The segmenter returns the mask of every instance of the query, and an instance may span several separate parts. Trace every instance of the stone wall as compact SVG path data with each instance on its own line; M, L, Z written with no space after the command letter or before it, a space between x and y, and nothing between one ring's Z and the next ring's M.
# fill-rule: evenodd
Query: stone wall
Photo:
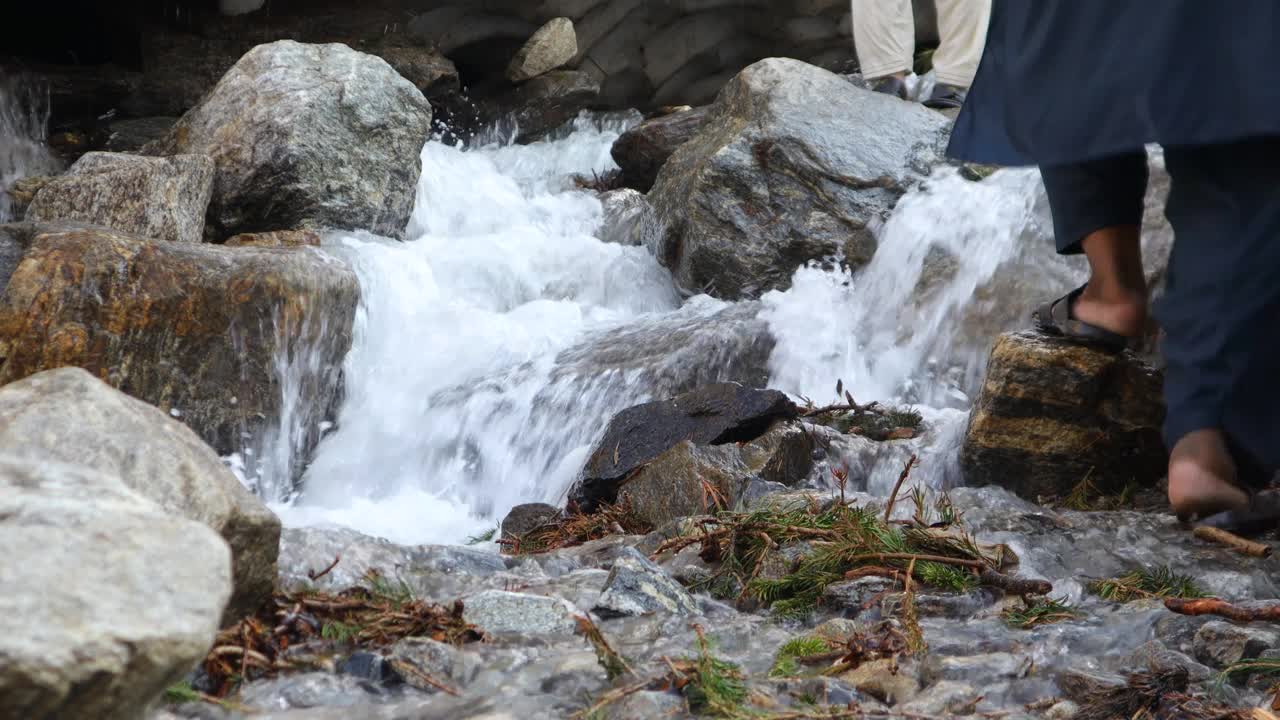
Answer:
M35 67L52 80L55 121L90 120L112 109L128 117L177 116L193 105L244 52L259 44L287 38L307 42L340 42L377 55L380 48L434 47L457 63L464 84L480 87L500 73L516 50L544 21L563 16L575 21L580 52L572 65L591 74L602 85L601 105L616 107L707 103L738 70L764 57L789 56L831 69L846 70L855 67L849 0L369 0L356 4L334 0L240 0L218 3L181 0L165 3L137 0L101 5L84 13L43 17L22 25L22 36L2 43L0 66ZM917 34L921 46L936 44L936 23L932 0L916 0ZM110 44L102 42L102 27L112 27Z

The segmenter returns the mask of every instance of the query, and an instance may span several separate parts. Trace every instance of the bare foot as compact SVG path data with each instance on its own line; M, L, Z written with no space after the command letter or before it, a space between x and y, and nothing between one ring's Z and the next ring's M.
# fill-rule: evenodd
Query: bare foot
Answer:
M1148 310L1146 293L1140 290L1114 291L1107 293L1097 290L1091 283L1075 301L1071 309L1072 316L1076 319L1129 338L1139 336L1145 329Z
M1249 496L1235 484L1236 468L1220 430L1198 430L1187 435L1177 442L1171 453L1168 474L1168 496L1174 512L1181 518L1192 516L1205 517L1222 511L1244 509L1249 505Z

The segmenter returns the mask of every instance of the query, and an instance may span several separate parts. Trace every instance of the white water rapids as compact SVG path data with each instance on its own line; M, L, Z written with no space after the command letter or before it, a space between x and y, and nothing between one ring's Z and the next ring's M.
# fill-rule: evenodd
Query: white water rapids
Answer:
M750 335L765 330L776 342L766 360L770 386L823 402L831 399L838 378L860 399L913 403L935 425L935 465L954 464L957 438L994 334L1023 323L1032 300L1071 281L1073 269L1055 257L1045 239L1045 212L1038 205L1038 177L1033 171L1004 171L974 183L945 168L902 200L880 233L881 246L872 263L854 276L812 268L800 268L790 289L738 307L702 295L682 303L667 271L642 247L601 242L602 203L592 194L572 188L569 175L611 169L610 147L623 128L582 122L566 138L525 146L494 146L466 151L431 141L422 151L423 173L406 243L349 235L338 240L357 268L363 295L352 349L345 364L346 398L334 432L322 441L304 478L302 496L274 504L288 525L338 524L402 543L455 542L493 527L514 504L560 501L612 414L685 382L736 379L730 367L750 354ZM936 467L923 476L940 477L951 468Z
M276 428L229 462L292 525L337 524L402 543L457 542L494 527L511 507L524 502L560 502L611 416L628 406L724 379L767 385L821 403L832 401L838 379L860 400L915 405L932 429L920 441L889 443L856 457L829 458L858 473L869 490L884 493L908 454L919 451L924 464L912 477L938 484L955 481L959 440L992 341L999 332L1025 324L1030 307L1079 278L1080 269L1053 255L1038 174L1007 169L975 183L944 167L902 199L878 233L880 246L870 264L854 275L810 267L797 270L791 289L735 305L701 295L684 301L648 248L601 242L602 204L594 194L574 188L570 176L611 170L610 148L626 124L616 116L608 121L580 121L551 140L527 146L496 144L468 151L431 141L422 150L423 170L405 243L360 234L329 238L328 245L354 263L362 290L352 347L344 364L345 398L334 429L321 441L297 493L291 492L295 451L318 415L301 397L304 374L317 372L315 353L276 359L285 412ZM48 94L0 82L0 222L9 214L4 190L17 178L56 168L45 142Z

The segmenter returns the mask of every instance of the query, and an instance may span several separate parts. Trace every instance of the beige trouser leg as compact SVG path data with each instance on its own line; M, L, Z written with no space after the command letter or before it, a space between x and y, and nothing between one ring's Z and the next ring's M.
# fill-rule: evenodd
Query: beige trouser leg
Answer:
M991 0L935 0L937 9L940 43L932 58L937 82L967 88L971 85L984 49L991 9Z
M915 31L911 0L851 0L852 21L855 46L862 75L865 79L872 80L897 73L910 71L913 65Z

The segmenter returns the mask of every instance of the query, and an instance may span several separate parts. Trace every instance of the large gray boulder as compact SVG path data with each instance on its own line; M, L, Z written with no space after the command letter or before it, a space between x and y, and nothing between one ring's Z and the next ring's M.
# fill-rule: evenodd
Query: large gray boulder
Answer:
M258 46L244 55L194 108L187 112L166 137L146 149L151 154L196 153L212 157L217 167L208 222L218 239L242 232L313 227L365 230L400 238L410 217L421 167L420 152L430 132L431 108L421 92L383 60L339 44L303 44L286 40Z
M106 226L119 231L159 240L194 243L202 242L205 217L213 188L214 164L207 156L183 155L156 158L120 153L90 152L81 157L66 174L51 179L36 194L26 212L27 221L78 221Z
M660 258L672 269L680 286L728 299L755 297L770 289L789 287L795 269L807 262L840 255L854 267L868 262L875 247L874 226L889 214L899 197L943 158L948 120L927 108L857 87L831 72L791 59L767 59L744 69L723 89L702 129L673 153L659 174L649 198L667 226Z
M572 20L563 17L553 19L537 30L516 54L508 67L506 74L508 79L517 83L525 81L562 67L572 61L578 53L578 48L575 30Z
M231 589L231 559L225 542L207 527L164 510L124 485L117 477L93 469L37 459L0 456L0 628L0 719L57 718L61 720L132 720L142 717L146 706L193 667L209 649Z
M129 488L158 505L166 513L198 522L219 533L231 548L234 574L234 592L228 608L228 619L252 613L269 597L275 581L281 524L277 517L241 485L208 445L201 441L190 429L154 407L123 394L79 368L60 368L39 373L0 388L0 452L23 458L74 463L119 479Z

